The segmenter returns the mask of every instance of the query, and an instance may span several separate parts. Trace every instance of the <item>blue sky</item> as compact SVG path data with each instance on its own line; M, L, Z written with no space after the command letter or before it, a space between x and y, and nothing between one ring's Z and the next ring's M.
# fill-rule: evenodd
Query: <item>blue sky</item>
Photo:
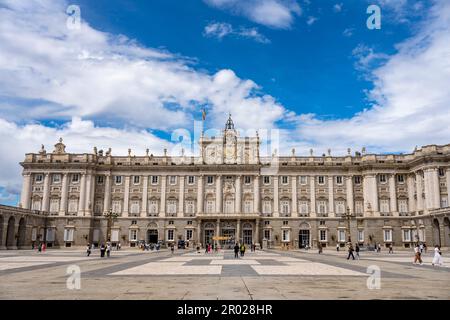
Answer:
M27 152L37 152L43 143L49 153L59 137L63 137L69 152L91 152L94 146L100 149L112 148L115 155L125 154L130 147L136 155L144 154L147 147L156 155L166 148L173 154L179 152L171 138L174 132L193 132L194 120L201 120L201 107L208 109L206 127L221 129L230 111L242 134L277 132L280 137L277 149L286 155L294 147L298 155L308 155L311 148L319 155L331 148L334 155L346 154L348 147L355 151L365 147L370 153L411 152L416 145L450 143L449 115L450 100L450 2L443 0L225 0L81 1L49 0L33 1L0 0L0 198L0 203L16 204L21 184L19 163ZM368 30L366 9L372 3L381 8L381 30ZM79 27L74 29L67 11L70 4L80 8Z

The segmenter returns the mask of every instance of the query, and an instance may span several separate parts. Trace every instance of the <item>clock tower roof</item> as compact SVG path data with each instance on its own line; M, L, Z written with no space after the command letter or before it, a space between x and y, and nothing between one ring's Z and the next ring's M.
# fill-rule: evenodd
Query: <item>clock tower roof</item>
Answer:
M231 114L230 112L229 117L225 125L225 130L234 130L235 128L234 129L234 124L232 118L231 119Z

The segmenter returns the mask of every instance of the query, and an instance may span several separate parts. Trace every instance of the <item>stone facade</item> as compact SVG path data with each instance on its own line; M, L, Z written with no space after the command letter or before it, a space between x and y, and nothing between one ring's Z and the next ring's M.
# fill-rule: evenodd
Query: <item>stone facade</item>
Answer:
M46 216L46 231L29 231L29 235L41 234L44 240L54 246L84 245L88 242L98 244L107 240L133 246L139 241L171 243L181 239L197 244L220 241L223 246L236 241L247 243L260 243L267 246L288 247L316 246L320 242L325 246L344 245L350 235L352 241L367 245L378 243L407 247L417 240L449 247L450 144L441 146L431 145L414 150L412 154L392 155L378 155L362 152L339 157L329 155L298 157L293 149L290 156L261 157L259 137L239 137L230 116L220 137L200 137L200 156L169 156L166 150L163 156L153 156L147 151L145 156L133 156L130 149L127 156L113 156L111 150L80 154L67 153L62 140L57 143L53 152L47 153L43 145L40 152L27 154L23 163L23 187L19 207ZM7 216L3 214L3 232L8 228ZM230 240L212 239L218 235Z

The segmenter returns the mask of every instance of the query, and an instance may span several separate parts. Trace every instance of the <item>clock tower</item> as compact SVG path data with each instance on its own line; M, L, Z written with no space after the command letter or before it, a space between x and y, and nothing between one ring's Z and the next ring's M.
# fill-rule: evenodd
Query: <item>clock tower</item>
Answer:
M227 164L235 164L237 159L237 133L234 127L234 124L230 114L228 119L225 125L224 136L224 162Z

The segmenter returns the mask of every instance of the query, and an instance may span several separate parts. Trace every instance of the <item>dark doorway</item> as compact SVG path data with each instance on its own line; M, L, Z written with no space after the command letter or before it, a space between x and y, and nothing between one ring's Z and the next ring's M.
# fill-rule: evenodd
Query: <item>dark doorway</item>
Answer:
M154 244L158 243L158 230L154 229L151 229L147 231L147 239L148 243L152 243Z
M15 247L15 219L14 217L10 217L8 221L7 232L6 246L9 248Z
M17 246L18 248L25 247L26 243L26 223L25 218L21 218L19 224L18 235L17 242Z
M310 244L310 230L299 230L299 248L305 248L307 245L309 248Z
M434 219L433 222L433 245L441 245L440 236L440 225L438 220L436 219Z

